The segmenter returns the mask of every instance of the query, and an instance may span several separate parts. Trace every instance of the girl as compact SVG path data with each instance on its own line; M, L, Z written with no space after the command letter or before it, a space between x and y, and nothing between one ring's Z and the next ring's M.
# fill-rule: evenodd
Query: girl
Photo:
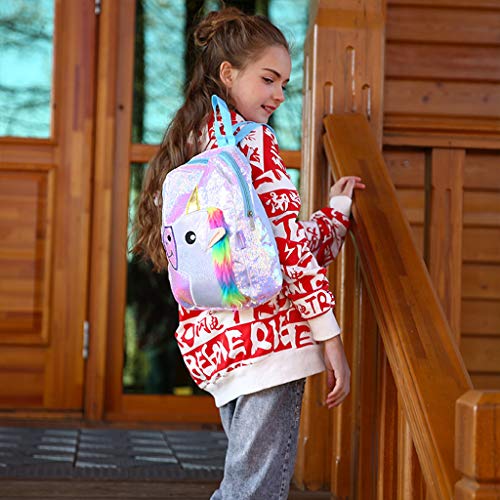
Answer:
M310 221L298 222L300 200L279 155L276 139L267 127L261 126L247 136L239 145L252 167L252 181L272 223L279 251L284 281L281 293L266 304L251 309L231 311L191 310L179 309L180 324L175 336L193 380L214 396L228 440L223 481L211 499L287 499L295 459L298 429L305 377L327 370L329 391L324 402L331 408L341 403L348 393L350 373L339 334L340 330L332 311L334 299L329 290L325 267L338 254L346 233L353 189L364 187L359 178L342 178L331 189L330 207L316 212ZM193 77L187 89L185 102L166 131L160 150L151 162L144 183L138 213L135 251L149 257L158 270L166 267L166 259L161 241L161 187L168 171L185 163L197 153L216 147L210 97L215 94L225 99L231 110L232 124L246 120L264 123L284 101L291 68L288 44L282 33L264 17L246 15L233 7L209 14L199 25L194 34L195 45L199 51Z

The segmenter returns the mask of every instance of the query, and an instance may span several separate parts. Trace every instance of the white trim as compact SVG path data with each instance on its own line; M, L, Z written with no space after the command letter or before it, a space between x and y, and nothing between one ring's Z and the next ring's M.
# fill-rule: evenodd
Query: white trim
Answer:
M230 372L215 383L203 388L215 397L216 406L220 407L239 396L256 392L322 372L325 368L321 346L316 344L302 348L276 352L266 356L250 365L240 367Z
M336 319L332 309L326 312L326 313L316 317L307 320L309 324L311 331L312 336L315 341L320 342L327 340L336 336L340 334L341 330Z
M329 207L341 212L346 218L350 217L352 203L352 199L346 195L337 195L330 198Z

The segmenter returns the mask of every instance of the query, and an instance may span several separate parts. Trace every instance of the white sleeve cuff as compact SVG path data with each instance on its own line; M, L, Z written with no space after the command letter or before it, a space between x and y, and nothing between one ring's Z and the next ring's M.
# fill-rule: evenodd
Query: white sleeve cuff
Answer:
M329 203L330 207L340 212L349 218L351 210L352 200L349 196L345 195L338 195L331 197Z
M335 317L331 308L328 312L322 315L308 320L309 325L311 330L312 336L314 340L320 342L325 341L338 335L342 332Z

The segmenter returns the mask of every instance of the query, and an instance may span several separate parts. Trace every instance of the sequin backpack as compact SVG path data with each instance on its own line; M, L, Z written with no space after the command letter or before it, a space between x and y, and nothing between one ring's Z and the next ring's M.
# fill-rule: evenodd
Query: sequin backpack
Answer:
M282 284L282 276L277 247L270 222L251 181L251 164L237 146L241 140L261 124L250 122L241 122L233 127L230 114L225 102L217 96L211 96L215 119L214 129L218 147L198 154L185 164L170 171L167 175L162 188L162 242L169 262L168 271L171 287L175 298L179 304L186 308L227 310L253 307L268 301L280 291Z

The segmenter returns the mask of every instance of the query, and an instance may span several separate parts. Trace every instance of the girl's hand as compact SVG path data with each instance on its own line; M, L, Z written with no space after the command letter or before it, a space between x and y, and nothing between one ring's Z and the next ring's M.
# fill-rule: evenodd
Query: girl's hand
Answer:
M366 186L362 183L360 177L352 176L341 177L331 188L330 191L330 198L334 196L340 195L344 195L348 196L352 199L354 189L365 189Z
M325 403L329 409L339 405L346 398L350 391L350 369L345 354L340 335L339 335L324 342L324 356L327 372L327 381L329 393L327 395Z

